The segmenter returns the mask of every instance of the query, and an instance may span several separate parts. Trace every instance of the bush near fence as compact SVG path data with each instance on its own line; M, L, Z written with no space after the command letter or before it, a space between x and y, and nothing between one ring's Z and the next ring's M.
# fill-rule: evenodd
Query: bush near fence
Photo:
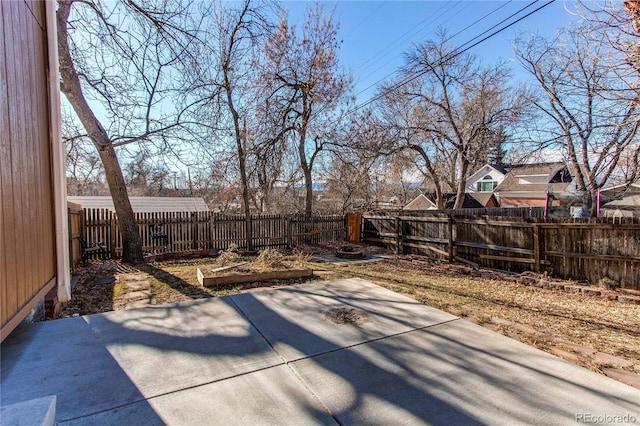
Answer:
M224 250L234 244L242 248L248 247L244 215L228 215L210 212L176 212L146 213L140 212L135 214L139 227L144 252L146 253ZM345 215L314 216L308 219L303 215L256 215L251 217L253 231L252 248L259 249L270 247L291 247L303 244L317 244L328 241L345 239ZM122 238L120 233L116 213L107 209L83 209L82 214L81 234L88 246L100 243L106 245L110 258L119 258L122 254Z
M490 268L514 272L532 270L541 273L547 272L560 278L589 281L595 283L606 277L618 282L621 287L640 291L640 218L547 219L536 219L512 217L470 216L461 216L439 213L419 217L413 216L364 215L362 220L363 242L383 245L401 254L414 253L463 262Z

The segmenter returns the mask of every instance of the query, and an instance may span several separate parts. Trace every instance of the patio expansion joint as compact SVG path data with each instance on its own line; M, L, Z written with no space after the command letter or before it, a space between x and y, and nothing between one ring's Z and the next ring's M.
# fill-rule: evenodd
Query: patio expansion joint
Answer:
M251 325L256 330L269 346L272 350L282 361L289 371L291 371L298 380L312 397L335 422L338 425L342 426L342 424L332 412L328 406L308 385L290 364L276 349L260 329L249 317L242 309L241 307L237 305L233 298L229 298L231 302Z
M413 328L400 332L386 335L350 345L345 346L302 357L289 361L281 354L278 351L264 334L258 325L254 323L244 310L230 297L231 302L242 315L260 335L274 352L283 362L287 367L296 377L313 398L316 400L338 425L343 425L333 413L328 406L320 397L298 373L293 364L300 361L320 356L345 350L375 342L411 333L417 331L424 330L456 322L463 319L459 317L420 327Z
M425 330L463 320L460 318L454 318L449 320L443 321L436 324L432 324L403 331L375 338L372 338L365 341L325 351L319 353L298 358L291 361L285 361L286 365L293 363L332 353L365 345L375 342L411 333L416 331Z

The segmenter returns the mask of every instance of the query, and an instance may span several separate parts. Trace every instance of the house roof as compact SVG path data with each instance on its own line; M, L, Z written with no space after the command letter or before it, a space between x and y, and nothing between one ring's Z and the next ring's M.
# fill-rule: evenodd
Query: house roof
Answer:
M486 207L490 200L493 198L496 205L498 204L494 194L491 192L477 192L475 193L470 193L470 195L484 207Z
M464 199L463 203L462 208L485 208L482 204L474 198L472 194L468 193L464 193ZM456 199L457 193L443 193L444 209L453 209ZM428 194L427 196L435 206L436 194L434 193L432 194Z
M484 206L479 202L469 193L464 193L464 200L461 208L484 208ZM457 194L453 193L443 194L445 209L453 209L457 198Z
M203 198L197 197L129 197L134 212L201 212L209 210ZM67 196L68 201L79 204L84 208L100 208L115 211L115 209L112 198L108 196Z
M609 202L603 205L602 208L607 208L628 209L635 210L640 209L640 194L634 194L624 197L623 199L615 200Z
M436 206L430 199L423 194L419 194L419 195L406 205L402 209L409 210L425 210L434 209Z
M485 164L475 172L471 175L469 176L468 181L472 181L476 176L482 174L482 175L486 174L485 168L489 167L495 170L503 175L506 175L508 171L512 166L500 164Z
M556 163L526 164L512 167L502 183L496 187L495 192L501 193L508 192L518 192L522 191L527 192L545 192L550 184L554 192L564 192L570 184L572 179L569 174L569 170L565 164L561 162L554 162ZM544 177L545 183L522 183L521 179L528 177Z
M636 194L640 193L640 182L632 182L634 183L617 185L601 189L601 194L609 196L627 195Z

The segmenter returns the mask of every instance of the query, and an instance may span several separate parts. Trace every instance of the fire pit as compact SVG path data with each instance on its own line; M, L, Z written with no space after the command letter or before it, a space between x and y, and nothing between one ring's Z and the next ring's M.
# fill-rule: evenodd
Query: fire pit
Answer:
M344 246L342 247L336 251L336 257L340 258L349 259L361 259L364 257L364 253L362 251L350 246Z
M369 321L367 313L359 309L351 308L335 308L329 310L325 312L324 319L332 322L338 324L347 324L358 325L363 323Z

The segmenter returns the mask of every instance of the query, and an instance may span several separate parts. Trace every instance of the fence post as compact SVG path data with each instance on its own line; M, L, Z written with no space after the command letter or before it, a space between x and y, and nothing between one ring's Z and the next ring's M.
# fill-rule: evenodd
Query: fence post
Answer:
M451 213L450 215L449 213L447 222L448 226L448 259L449 263L453 263L454 257L453 248L454 250L453 231L453 218Z
M293 247L292 241L292 237L291 218L288 214L285 218L286 236L286 240L288 248L289 247Z
M395 225L396 237L396 241L395 254L398 255L400 254L400 250L401 230L401 220L399 216L396 216Z
M541 267L541 257L540 234L540 227L536 222L533 227L533 232L534 254L534 270L536 273L540 273Z
M191 212L191 216L192 236L192 249L197 251L198 247L198 234L197 217L197 213L195 212Z
M116 235L117 227L115 218L115 214L113 212L109 212L109 219L110 251L110 255L112 259L116 258Z

